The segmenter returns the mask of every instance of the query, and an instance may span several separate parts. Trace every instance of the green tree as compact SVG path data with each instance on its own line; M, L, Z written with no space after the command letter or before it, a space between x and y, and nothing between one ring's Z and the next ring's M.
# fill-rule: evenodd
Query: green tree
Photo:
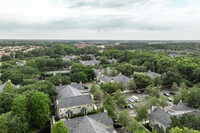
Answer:
M7 81L3 91L8 92L10 92L14 90L15 88L14 84L12 82L8 81L8 83Z
M61 79L61 84L63 85L67 85L71 83L70 78L67 76L62 76Z
M179 117L173 116L171 119L172 123L171 121L171 127L177 127L182 128L186 127L192 129L199 130L200 120L200 118L195 116L196 115L187 114L183 114L183 115Z
M152 107L157 105L158 106L159 104L159 100L155 97L149 97L147 101L147 104L150 110L151 111L152 111Z
M110 94L115 92L119 87L120 90L121 88L120 89L118 84L119 83L113 82L107 82L109 83L100 84L100 88L106 92Z
M84 72L78 72L76 73L70 73L70 78L72 82L77 82L77 83L81 82L86 83L88 81L87 76Z
M24 123L21 118L20 116L14 115L15 116L10 116L8 120L8 125L9 129L8 127L8 133L26 133L29 125L28 124L27 122Z
M97 87L97 84L93 83L90 89L90 93L91 91L92 95L95 91Z
M163 96L160 96L159 103L160 106L163 107L163 110L165 106L168 106L167 97Z
M116 100L121 96L122 96L121 90L119 89L117 89L115 93L114 98Z
M131 79L129 83L128 84L128 88L131 90L133 90L137 88L136 84L135 83L134 79Z
M108 105L111 109L115 110L115 103L113 99L110 95L106 95L108 96L104 99L103 104L106 108Z
M139 124L140 123L135 120L131 120L128 124L128 127L127 128L130 133L134 133L138 131L139 131L143 131L143 127ZM144 133L146 133L145 131ZM144 132L142 132L142 133L143 133Z
M200 133L200 131L187 128L188 127L185 127L182 129L178 127L174 127L176 128L172 128L169 132L170 133Z
M121 108L125 108L124 107L126 104L125 95L121 95L117 100L116 104Z
M69 133L67 126L65 125L63 121L59 120L61 121L59 121L54 124L53 123L52 129L52 133Z
M133 67L134 66L128 63L124 63L126 64L122 64L118 65L118 67L116 69L123 74L127 76L131 76L134 70Z
M12 60L12 57L8 55L2 55L1 60L4 61L8 61Z
M149 96L153 97L154 96L158 98L160 95L160 88L159 87L151 86L151 85L146 88L146 93L150 95Z
M50 105L50 100L48 96L42 92L38 92L36 93L32 96L30 100L31 104L31 120L34 127L42 128L46 123L47 122L50 120L50 114L51 116L50 110L49 103Z
M7 133L8 129L7 122L8 124L8 116L5 114L1 114L0 117L0 133Z
M131 118L128 111L126 110L124 110L120 112L120 114L118 118L118 122L119 122L123 125L121 126L127 127L128 125L131 120Z
M95 90L93 96L94 94L94 99L97 100L101 101L103 97L103 93L99 88L95 88L97 89Z
M178 90L179 89L178 85L174 82L171 88L174 90Z
M140 107L136 110L138 118L140 121L145 120L145 122L148 115L148 107L145 105L141 106L138 106Z
M9 132L14 132L16 131L16 127L17 129L18 127L17 132L25 133L28 130L29 126L29 115L27 111L28 111L28 107L27 109L28 103L28 99L24 96L19 96L15 98L13 102L11 110L11 114L8 125L10 125L9 128Z
M151 84L153 83L151 79L146 73L145 73L138 72L134 73L134 79L137 87L140 88L145 88Z
M110 74L111 77L113 77L117 75L117 73L115 69L112 69L111 73Z
M174 82L178 84L182 82L183 80L183 78L178 72L174 71L168 71L167 73L163 73L161 77L162 81L162 85L164 86L168 86L171 87L172 86Z
M122 91L126 90L127 86L124 82L120 81L121 82L117 83L118 88Z

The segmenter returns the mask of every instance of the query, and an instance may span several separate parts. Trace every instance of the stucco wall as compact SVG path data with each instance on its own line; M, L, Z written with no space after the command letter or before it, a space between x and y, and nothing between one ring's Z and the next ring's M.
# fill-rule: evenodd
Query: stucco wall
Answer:
M57 110L58 115L63 116L67 116L66 112L69 110L70 110L74 113L72 114L75 114L81 113L81 110L84 106L87 110L87 112L89 112L93 110L94 108L94 104L92 103L90 104L88 104L75 106L64 108Z
M164 129L165 132L167 127L158 121L154 119L150 119L149 123L150 127L154 129L154 125L158 125L159 127Z

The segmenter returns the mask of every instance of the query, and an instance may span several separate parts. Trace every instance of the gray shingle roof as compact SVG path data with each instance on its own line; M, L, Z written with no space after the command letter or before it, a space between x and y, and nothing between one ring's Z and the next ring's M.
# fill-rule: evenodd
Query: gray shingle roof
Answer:
M192 108L188 106L184 103L183 102L179 102L177 105L173 105L173 107L169 110L169 114L173 115L180 116L186 113L188 114L192 114L196 116L199 116L199 110L194 108Z
M0 93L2 93L4 88L6 84L6 81L4 84L0 85Z
M171 115L166 112L163 110L159 108L154 109L150 114L149 117L155 119L167 127L169 127L171 122Z
M103 68L102 70L98 69L94 69L94 70L96 77L99 73L100 72L102 73L100 74L105 74L105 70ZM112 72L112 68L111 70L108 66L106 69L107 69L107 73L109 76ZM117 72L116 69L115 71Z
M120 73L119 75L118 73L118 75L114 77L110 77L106 76L105 75L101 77L101 80L106 83L112 81L112 80L116 82L118 82L122 81L122 82L127 84L128 83L129 83L131 79L129 77L125 76Z
M75 88L70 85L64 85L62 86L56 86L56 89L58 93L57 99L64 99L64 98L76 96L83 95L80 91L79 89Z
M112 119L108 117L107 113L103 112L105 113L100 113L86 116L74 118L74 119L64 121L65 124L68 128L70 132L71 133L110 133L115 129L112 127L108 127L109 125L113 125L113 123Z
M107 61L112 64L112 63L116 63L117 61L117 60L113 58Z
M91 95L78 95L80 96L69 97L62 99L58 100L58 106L57 104L58 109L63 108L65 108L75 106L87 104L89 104L93 103L93 101L91 97Z
M78 56L73 55L71 56L65 56L65 58L66 60L70 60L77 57Z
M77 83L69 85L77 89L81 90L85 90L85 89L82 84L77 84Z
M148 77L149 75L151 79L155 79L156 77L160 77L161 75L161 74L153 72L149 70L147 73Z
M172 109L176 111L184 111L193 110L195 109L188 106L184 103L182 102L180 102L176 105L172 105L174 106L170 109Z
M92 60L84 61L80 60L81 63L85 66L96 64L99 64L99 61L97 60Z

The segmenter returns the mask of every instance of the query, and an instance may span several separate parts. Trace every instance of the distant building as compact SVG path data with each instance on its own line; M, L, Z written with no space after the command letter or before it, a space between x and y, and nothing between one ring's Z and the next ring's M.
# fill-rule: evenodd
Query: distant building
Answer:
M151 79L155 79L156 77L160 77L161 75L161 74L153 72L150 70L149 71L148 69L147 74Z
M95 59L94 60L90 60L84 61L80 60L80 63L84 65L85 66L91 65L92 66L99 65L100 61L99 61Z
M79 84L71 84L73 85L56 86L56 89L58 93L57 99L55 105L56 103L56 112L58 116L58 117L63 118L63 117L68 118L72 117L74 114L78 114L83 113L81 114L86 114L94 109L93 99L92 98L90 94L85 94L84 92L84 88Z
M166 112L158 107L153 110L149 115L149 124L152 129L157 129L162 128L166 131L167 128L170 127L171 122L171 118L172 116L176 116L178 117L183 115L184 114L192 114L196 116L199 116L199 110L197 109L192 108L187 106L187 105L182 102L180 102L176 105L175 105L170 109Z
M107 61L111 64L117 63L117 60L113 58Z
M0 93L2 93L6 84L6 81L4 84L0 85Z
M94 44L89 44L84 43L80 44L74 44L75 47L79 48L92 47L96 45Z
M132 79L120 73L116 76L114 77L109 77L105 75L102 75L100 83L101 81L101 83L114 82L118 82L116 83L122 82L126 84L128 84L130 81Z
M71 61L69 60L76 58L78 56L74 55L70 56L66 55L63 59L67 61Z
M22 61L24 62L16 62L16 65L21 66L22 66L26 65L26 61Z
M110 76L113 70L108 67L106 68L101 70L99 69L93 69L96 77L96 80L99 81L101 80L102 75L105 75ZM116 74L117 74L117 70L114 70Z
M67 126L70 133L117 133L114 128L113 126L113 122L111 118L109 118L108 114L105 112L101 113L89 115L83 116L84 117L79 117L64 121L64 124Z

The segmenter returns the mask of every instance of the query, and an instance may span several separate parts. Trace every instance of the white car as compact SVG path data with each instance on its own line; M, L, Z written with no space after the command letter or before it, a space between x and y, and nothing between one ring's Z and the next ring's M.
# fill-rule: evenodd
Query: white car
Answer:
M129 101L132 103L136 102L133 100L135 99L130 98Z
M134 101L138 102L139 101L138 97L137 97L133 95L132 98Z

